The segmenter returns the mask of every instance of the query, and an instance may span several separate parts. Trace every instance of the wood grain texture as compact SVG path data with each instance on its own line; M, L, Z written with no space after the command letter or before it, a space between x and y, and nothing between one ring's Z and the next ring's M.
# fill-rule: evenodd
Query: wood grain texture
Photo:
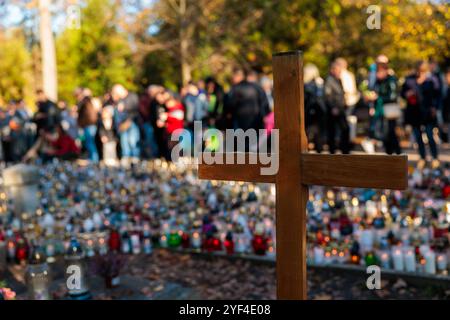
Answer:
M275 175L261 175L260 170L264 166L260 164L248 164L248 154L246 154L246 164L199 164L198 169L198 176L200 179L211 180L240 181L256 182L265 183L275 183ZM225 163L225 158L223 157L224 153L218 153L217 156L222 157ZM236 155L237 153L232 154Z
M390 189L403 190L407 188L408 181L407 168L407 155L394 156L386 155L368 155L364 154L358 155L340 155L314 154L304 153L301 158L302 170L302 183L310 185L338 186L360 188L367 188Z
M300 161L302 153L307 151L307 141L304 127L303 96L303 64L300 52L288 52L290 53L277 54L273 56L275 128L279 129L279 161L280 165L276 180L276 242L277 264L276 268L277 280L277 299L307 299L306 258L306 204L308 197L308 188L301 182Z

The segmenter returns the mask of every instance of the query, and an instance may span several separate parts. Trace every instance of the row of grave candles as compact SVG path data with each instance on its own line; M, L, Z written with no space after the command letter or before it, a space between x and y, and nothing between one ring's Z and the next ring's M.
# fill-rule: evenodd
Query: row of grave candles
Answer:
M137 196L136 208L141 209L147 205L140 197L149 192L141 188L146 183L136 179L126 170L103 172L104 177L114 176L118 178L104 182L101 177L97 180L82 179L75 189L78 199L76 205L68 201L57 194L76 177L82 176L77 170L88 170L84 175L91 178L98 175L98 169L92 168L85 169L75 168L68 164L53 168L54 172L46 167L43 171L46 178L43 184L41 197L44 204L57 202L56 208L49 207L37 213L39 227L56 236L41 239L51 258L64 250L64 235L52 229L62 229L65 233L74 234L82 241L87 255L102 254L111 249L111 242L120 244L120 248L113 248L126 253L151 253L151 246L180 247L209 251L225 251L229 253L253 253L275 255L275 232L273 223L274 205L274 187L237 183L200 182L190 173L173 181L178 169L162 161L157 167L152 163L150 167L156 174L157 181L151 182L162 192L158 195L165 201L159 202L157 206L169 204L174 194L192 191L194 198L196 193L203 193L204 202L196 200L197 212L181 213L169 208L168 221L160 221L160 229L146 227L144 222L147 211L138 215L131 211L119 214L119 219L112 221L113 209L104 212L98 211L90 215L85 213L79 222L84 232L66 220L63 225L57 226L61 221L55 219L61 209L67 216L72 207L79 207L83 210L89 210L90 201L99 202L104 191L112 199L120 199L125 203L130 196ZM309 234L322 230L328 232L329 237L337 240L335 247L316 246L318 250L324 249L324 262L330 260L336 263L351 263L358 259L341 249L340 242L347 241L351 244L357 240L361 247L359 262L364 261L367 247L382 261L387 254L390 267L396 270L412 270L406 268L406 249L412 244L406 243L413 232L418 232L421 245L429 245L435 236L429 224L423 227L426 207L434 207L438 213L434 220L440 223L450 221L449 208L428 194L422 198L419 191L414 191L410 199L398 192L387 194L391 198L395 198L395 204L390 203L386 194L378 194L371 190L362 191L328 190L321 188L313 188L308 206L308 224ZM395 268L394 261L398 261L394 243L380 249L370 233L377 233L395 229L402 243L400 252L404 261L403 267ZM14 249L15 259L24 259L26 248L25 240L6 231L3 251L11 256ZM332 215L339 211L344 211L354 227L350 237L346 237L335 225ZM429 174L413 175L410 183L414 186L423 187L424 181L428 179L428 186L433 185L439 179ZM441 253L430 249L429 253L435 253L436 269L440 270L445 261ZM237 205L237 209L222 210L221 196ZM193 223L204 215L212 217L213 221L205 221L192 228ZM413 214L404 214L413 201L418 202ZM8 228L21 229L20 223L16 219L8 224ZM420 266L426 260L424 255L414 254ZM150 171L144 165L136 171L140 174ZM386 226L378 229L377 224L381 216ZM359 232L359 224L366 223L365 227L370 229ZM109 233L110 225L116 225L118 230ZM328 259L327 254L334 256L334 251L340 259ZM215 226L217 232L211 232L211 225ZM239 226L238 230L233 226L229 227L231 223ZM308 242L314 247L314 243L309 237ZM151 219L160 219L152 214ZM216 212L209 216L208 211ZM0 256L2 243L0 238ZM401 201L408 201L405 206ZM308 255L313 258L313 251ZM157 170L162 167L165 171Z
M385 270L389 270L434 274L448 275L448 254L443 252L437 253L426 246L421 247L418 253L414 247L400 246L395 247L390 250L378 250L366 252L362 257L358 254L352 254L347 250L342 250L332 249L328 252L322 247L315 246L309 251L310 263L317 265L324 265L336 263L350 263L358 265L377 265Z
M117 251L127 254L151 254L154 246L165 248L179 248L201 250L209 252L224 251L229 254L239 254L252 253L261 255L274 256L275 252L275 243L265 230L265 226L258 224L252 235L244 234L220 233L206 234L199 230L189 232L173 229L172 230L167 223L163 225L163 232L157 233L152 236L148 224L141 230L113 229L109 232L99 231L79 235L86 256L91 257L97 254L104 255L110 250ZM308 258L310 263L319 264L345 263L360 264L377 264L384 268L397 271L418 272L447 274L448 262L448 250L441 252L437 252L425 244L415 247L402 243L392 246L380 246L379 242L373 241L375 230L367 229L357 233L358 241L351 242L349 237L345 237L345 243L332 242L329 236L325 236L321 243L309 242ZM0 235L0 255L10 261L22 262L26 260L29 248L27 241L20 234L9 231ZM55 256L64 254L70 243L68 238L47 237L40 242L49 262L53 262ZM359 244L360 248L354 251L355 242Z
M221 251L231 254L246 254L250 253L273 256L275 252L271 239L263 234L256 234L251 237L241 234L223 233L219 236L205 236L200 230L189 233L179 230L151 236L149 232L128 231L112 229L112 231L87 233L77 235L87 257L92 257L97 254L104 255L111 251L120 252L124 254L151 254L154 247L167 248L179 248L210 252L217 252ZM13 263L22 263L27 261L30 250L30 243L19 233L13 233L10 228L4 235L0 236L0 265L6 261ZM43 238L36 242L43 250L47 258L47 262L51 263L55 261L55 257L64 255L70 243L70 236L64 238L58 237L49 237Z

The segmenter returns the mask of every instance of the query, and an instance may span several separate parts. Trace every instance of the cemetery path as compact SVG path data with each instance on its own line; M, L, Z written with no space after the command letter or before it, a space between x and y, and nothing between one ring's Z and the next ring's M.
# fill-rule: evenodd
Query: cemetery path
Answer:
M127 262L121 276L121 285L114 289L106 289L102 280L97 277L91 277L90 282L94 299L135 299L139 300L148 299L176 299L180 300L199 299L276 299L276 285L275 266L267 264L254 262L243 259L229 259L221 257L201 256L156 249L151 256L127 256ZM308 269L308 299L450 299L450 288L423 285L419 286L399 278L392 278L388 280L382 280L382 290L368 290L365 285L367 274L349 273L330 270ZM26 289L23 283L23 268L18 266L11 266L7 275L6 279L11 287L18 293L18 299L26 299ZM64 299L65 292L61 261L52 265L53 275L52 291L55 299Z

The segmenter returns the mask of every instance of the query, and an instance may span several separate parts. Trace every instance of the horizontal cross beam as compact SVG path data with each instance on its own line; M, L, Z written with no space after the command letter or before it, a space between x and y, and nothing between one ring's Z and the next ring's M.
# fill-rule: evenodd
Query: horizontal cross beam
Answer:
M336 186L341 187L386 189L403 190L407 188L407 155L401 155L396 156L386 155L369 155L365 154L337 155L306 153L302 153L300 166L303 184L308 185ZM260 164L248 164L248 158L246 158L247 163L243 164L200 164L198 170L199 179L214 180L239 181L245 181L259 183L275 183L276 175L261 175L260 169L267 166ZM220 159L226 160L225 154L219 154L215 155Z
M198 175L200 179L211 180L238 181L243 181L263 183L275 183L275 175L261 175L260 169L265 166L259 163L250 165L249 160L252 156L257 158L257 153L245 153L245 164L225 164L227 158L232 160L233 158L236 163L238 154L242 156L240 153L217 153L213 156L217 159L223 159L223 164L214 164L210 165L206 164L200 164L198 167Z
M369 188L384 189L403 190L407 188L408 181L407 166L407 155L401 155L396 156L388 155L375 155L361 154L349 155L311 154L303 154L301 159L302 183L310 185L335 186L357 188Z

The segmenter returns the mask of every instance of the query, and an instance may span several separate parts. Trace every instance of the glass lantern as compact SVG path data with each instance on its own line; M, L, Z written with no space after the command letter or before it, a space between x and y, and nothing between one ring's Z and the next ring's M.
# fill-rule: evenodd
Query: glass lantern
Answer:
M87 300L91 298L91 295L89 291L87 276L87 268L85 264L85 257L84 253L80 244L76 238L72 238L70 243L69 248L65 256L66 266L66 283L69 295L71 299L78 300Z
M26 270L26 280L28 288L29 298L33 300L50 300L51 298L49 287L51 279L50 276L50 270L48 264L47 264L43 254L39 248L35 246L30 256Z

